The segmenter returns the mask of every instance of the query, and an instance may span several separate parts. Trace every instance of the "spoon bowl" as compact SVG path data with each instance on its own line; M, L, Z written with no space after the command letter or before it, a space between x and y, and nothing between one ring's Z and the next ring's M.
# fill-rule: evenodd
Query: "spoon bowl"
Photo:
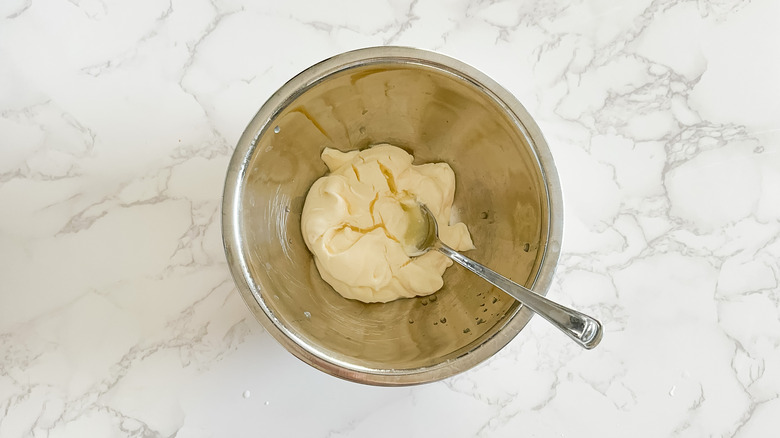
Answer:
M410 211L410 225L404 238L404 249L409 257L415 257L423 254L433 249L440 252L467 269L471 271L514 298L534 312L538 314L567 335L583 348L592 349L600 343L603 335L603 329L601 323L592 317L554 302L507 278L454 250L442 242L438 236L438 224L434 215L424 204L419 204L419 214L416 210Z

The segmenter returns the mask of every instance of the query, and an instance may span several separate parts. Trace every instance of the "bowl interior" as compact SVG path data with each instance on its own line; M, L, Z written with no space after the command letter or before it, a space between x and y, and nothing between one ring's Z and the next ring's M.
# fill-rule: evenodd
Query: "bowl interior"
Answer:
M443 289L431 296L372 305L343 298L321 279L300 232L300 216L307 189L327 170L319 155L326 146L346 151L388 142L412 153L416 163L447 162L454 170L457 184L452 220L466 223L477 248L466 254L521 284L532 287L544 257L549 227L548 192L535 150L523 126L496 97L457 72L441 65L383 59L330 71L283 101L257 131L245 160L239 188L238 232L241 252L246 262L247 282L269 321L308 353L344 369L365 373L402 373L444 365L479 350L513 319L513 337L530 318L517 302L456 264L445 272ZM496 351L483 352L484 359Z

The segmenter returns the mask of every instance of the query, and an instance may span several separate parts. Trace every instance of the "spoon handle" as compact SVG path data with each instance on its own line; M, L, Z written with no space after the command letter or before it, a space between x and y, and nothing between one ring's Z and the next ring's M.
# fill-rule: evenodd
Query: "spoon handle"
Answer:
M583 347L587 349L593 349L601 340L603 332L601 323L594 318L549 300L520 285L477 262L457 252L438 240L433 247L456 262L505 292L551 323Z

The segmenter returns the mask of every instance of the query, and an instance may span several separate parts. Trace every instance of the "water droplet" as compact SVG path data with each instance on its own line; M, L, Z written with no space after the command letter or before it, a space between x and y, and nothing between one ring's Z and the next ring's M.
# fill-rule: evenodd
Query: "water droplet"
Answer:
M492 301L493 305L494 304L498 301L498 298L494 297Z
M414 322L414 320L410 319L408 321L409 324L413 324Z
M469 333L470 331L470 329L469 328L465 328L463 331L463 333Z
M435 295L433 295L429 297L429 301L432 302L433 302L437 301L437 296Z
M486 322L484 319L480 318L479 318L477 322L477 326L478 325L482 324Z
M364 127L360 127L359 130L360 134L365 134L366 132L366 128Z
M441 319L440 317L440 322L442 323L446 323L447 321L446 317L442 317Z
M433 322L433 325L438 325L438 322Z
M307 319L310 319L311 317L311 313L307 311L306 312L305 310L304 315Z
M488 217L488 213L485 211L480 214L480 218L483 219L487 219Z
M676 389L676 385L673 385L669 391L668 395L673 397L675 394Z
M265 406L269 406L270 405L270 401L265 401L264 404Z
M276 125L273 131L278 134L280 132L280 128L277 124L277 127Z
M286 206L285 208L285 212L289 213L291 210L289 206Z
M246 399L250 398L251 394L249 390L247 390L242 393L243 398Z
M422 298L421 303L423 306L427 306L428 302L428 299L423 299Z
M525 243L523 247L523 251L525 252L529 252L530 248L530 244L529 243Z
M485 305L485 303L483 303L479 305L481 306L479 307L484 307Z
M365 109L362 111L362 115L364 115L368 113L368 111L369 110Z
M486 308L482 310L484 311L482 312L487 312L487 308Z

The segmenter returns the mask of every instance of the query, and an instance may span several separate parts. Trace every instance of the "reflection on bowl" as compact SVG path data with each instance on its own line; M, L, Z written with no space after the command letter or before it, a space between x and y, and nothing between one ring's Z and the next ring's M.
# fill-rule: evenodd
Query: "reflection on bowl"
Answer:
M386 142L403 148L415 156L415 164L446 161L454 170L457 184L452 220L467 223L476 247L468 255L518 282L546 294L558 258L562 228L561 193L553 161L537 125L514 97L474 68L442 55L410 48L380 47L344 53L309 68L285 84L262 107L242 135L229 166L223 203L223 237L227 259L241 295L262 325L293 354L318 369L357 382L382 385L405 385L434 381L465 371L496 353L522 330L532 313L473 274L454 265L445 272L443 289L433 295L375 305L344 299L321 279L300 232L300 216L307 189L327 170L319 155L326 146L346 151Z

